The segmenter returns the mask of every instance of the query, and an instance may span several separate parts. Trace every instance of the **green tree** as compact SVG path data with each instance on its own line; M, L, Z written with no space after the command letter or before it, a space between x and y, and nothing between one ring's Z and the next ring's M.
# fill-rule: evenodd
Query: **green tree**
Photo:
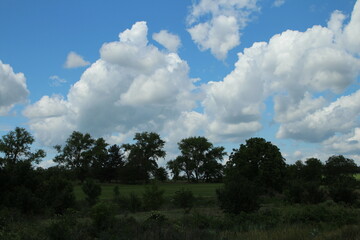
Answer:
M16 127L14 131L11 131L0 139L0 190L1 194L0 201L0 205L19 209L22 213L39 212L44 209L43 205L44 205L43 197L39 190L43 181L40 175L37 174L34 169L33 163L39 163L42 158L46 155L43 150L31 151L31 147L34 142L34 139L30 133L23 128Z
M39 163L46 155L44 151L40 149L35 152L31 152L31 146L35 141L33 137L26 129L22 128L16 127L14 131L11 131L0 139L0 153L4 154L0 159L0 167L9 166L13 165L20 161L27 161L31 163Z
M136 133L134 139L136 143L130 144L124 144L123 147L128 154L127 165L128 168L132 168L134 173L137 175L131 177L136 180L144 181L148 182L152 174L153 177L157 168L158 168L157 161L159 158L163 158L166 156L166 152L163 150L165 143L160 137L157 133L149 132L151 133L145 132L141 133Z
M165 168L163 167L159 167L155 172L155 176L154 176L156 180L161 181L159 182L164 182L168 180L168 174Z
M90 169L92 162L92 150L94 143L94 139L88 133L84 134L75 130L69 137L66 141L65 147L58 145L54 147L58 151L58 155L54 158L54 162L64 165L68 168L74 171L77 178L82 182L90 175Z
M157 184L153 183L149 186L145 187L145 190L143 194L143 200L144 208L147 210L158 210L164 202L164 190L160 189L159 188Z
M262 138L251 138L246 140L246 144L241 144L239 149L234 149L230 156L227 166L228 169L236 169L236 174L240 174L249 180L254 182L265 191L280 191L281 193L285 180L286 166L285 161L278 147ZM229 174L234 171L230 171Z
M177 161L175 160L171 160L166 163L166 168L170 170L172 175L173 175L172 180L176 181L176 179L177 181L180 175L181 167Z
M88 178L89 179L86 179L82 185L82 189L83 191L86 195L86 201L90 204L88 205L92 206L97 202L99 197L101 193L101 186L98 184L92 179Z
M333 200L337 202L343 202L349 204L353 204L357 200L358 196L355 191L357 186L357 182L354 176L354 174L358 172L358 168L354 161L345 157L341 155L336 155L329 157L325 164L325 182L329 189L329 193Z
M209 181L215 177L221 174L221 165L217 161L221 161L226 154L224 151L224 147L215 147L204 137L190 137L181 140L178 144L179 150L181 151L181 155L176 159L180 164L182 170L186 172L189 181L191 174L194 174L196 181L202 180Z

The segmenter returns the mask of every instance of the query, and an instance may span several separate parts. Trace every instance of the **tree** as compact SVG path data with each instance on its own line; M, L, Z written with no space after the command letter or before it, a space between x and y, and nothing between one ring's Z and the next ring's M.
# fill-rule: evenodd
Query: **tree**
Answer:
M343 202L349 204L353 204L358 197L356 191L355 193L357 182L354 176L354 174L358 172L358 168L354 161L345 157L341 155L335 155L330 157L325 164L325 182L329 189L329 193L333 200L337 202Z
M34 142L34 139L30 133L26 129L22 128L16 127L14 131L11 131L0 139L0 153L3 153L3 157L0 160L0 167L7 165L8 166L13 165L20 161L27 161L31 163L36 162L34 163L39 163L46 155L44 151L40 149L35 152L31 152L31 146Z
M153 177L157 168L158 168L157 161L159 158L163 158L166 156L166 152L163 150L165 143L160 137L157 133L149 132L144 132L142 133L136 133L134 139L136 143L130 144L124 144L123 147L128 154L127 165L128 168L132 168L134 173L136 173L136 176L132 176L134 180L146 181L147 182L149 181L151 174Z
M178 180L180 173L181 169L179 168L181 168L179 164L176 160L171 160L166 163L166 168L170 170L172 175L173 175L172 180L174 180L174 181Z
M25 213L43 211L43 196L39 193L40 191L43 180L40 175L37 174L34 169L33 163L39 163L42 158L46 155L43 150L31 151L31 146L35 140L30 133L23 128L16 127L14 131L11 131L0 139L0 190L1 194L0 201L0 205L16 208Z
M178 144L179 150L181 151L181 155L176 159L181 167L182 170L186 172L189 181L191 175L194 174L196 182L202 179L208 181L216 177L221 174L221 166L217 161L221 161L226 154L224 151L224 147L215 147L204 137L190 137L181 140Z
M109 179L109 177L108 177L105 169L108 158L108 154L107 147L108 145L103 138L98 138L94 143L94 144L91 150L92 164L91 168L94 174L94 177L100 180L100 181L104 181Z
M159 181L164 182L168 180L168 174L165 168L163 167L159 167L155 172L155 176L154 174L155 179Z
M122 170L124 166L124 160L125 158L120 146L115 144L108 148L108 157L106 162L104 166L106 172L106 176L108 176L108 179L118 180L122 173Z
M68 169L74 170L77 178L82 182L88 177L92 160L92 149L94 142L94 138L93 140L89 133L83 134L79 132L75 131L69 136L70 137L66 140L66 144L63 148L59 145L53 147L60 153L55 157L54 162L65 165Z
M86 194L86 201L88 202L90 206L92 206L97 202L99 197L101 193L101 186L98 184L92 179L88 178L89 179L86 179L82 185L82 189L85 194Z
M234 149L230 156L229 161L227 164L228 174L235 171L229 171L229 169L236 169L236 174L240 174L249 180L254 182L265 191L281 191L285 181L286 164L278 147L262 138L251 138L246 140L246 144L241 144L239 149Z

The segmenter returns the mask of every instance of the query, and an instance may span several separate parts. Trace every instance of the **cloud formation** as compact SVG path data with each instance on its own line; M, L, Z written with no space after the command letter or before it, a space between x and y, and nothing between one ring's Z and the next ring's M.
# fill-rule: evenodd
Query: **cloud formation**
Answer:
M153 35L153 39L162 45L171 52L175 52L176 53L181 44L180 38L176 35L172 34L165 30L162 30L158 33L154 33Z
M15 73L10 65L3 63L0 59L0 116L5 115L12 109L15 104L19 103L23 103L26 101L29 94L26 83L26 79L23 73Z
M246 26L249 20L251 13L258 10L258 8L256 4L257 0L201 0L196 4L194 4L188 17L188 23L190 27L187 29L193 40L199 47L201 51L210 50L213 55L220 60L224 60L227 56L228 51L229 51L240 44L240 30Z
M117 134L127 134L143 130L161 132L166 122L176 119L184 112L191 110L195 106L190 92L195 88L193 80L188 77L189 66L175 53L170 53L161 51L153 45L148 44L147 35L148 30L146 22L137 22L132 27L119 34L119 41L104 43L100 50L100 59L87 68L78 82L73 85L65 98L58 96L46 96L27 108L24 113L30 120L30 126L39 140L48 144L62 143L67 136L74 130L88 132L96 136L107 136L113 140Z
M257 42L251 47L238 54L239 59L235 65L235 69L220 82L210 82L205 88L206 96L202 103L204 107L208 126L207 133L217 139L230 140L252 135L260 129L262 117L265 107L265 100L269 98L273 100L275 114L274 121L279 124L277 138L287 138L309 142L322 142L338 134L347 134L355 127L359 127L360 105L360 93L356 91L348 96L340 97L348 87L357 84L360 72L360 61L357 46L360 46L360 40L356 37L359 30L354 28L360 22L357 17L360 12L360 0L355 5L353 14L348 24L344 24L345 16L337 10L332 16L327 27L315 26L303 32L288 30L280 34L274 35L269 42ZM324 96L334 96L333 98Z
M74 52L70 52L67 56L66 63L65 61L64 67L67 68L75 68L87 66L91 63L89 62L84 60L83 57Z

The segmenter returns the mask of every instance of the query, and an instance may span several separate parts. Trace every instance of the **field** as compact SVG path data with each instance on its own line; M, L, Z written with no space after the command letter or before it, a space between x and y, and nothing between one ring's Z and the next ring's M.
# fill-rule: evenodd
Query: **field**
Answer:
M158 183L159 188L164 190L164 197L167 198L171 197L174 193L182 188L191 190L196 198L215 198L216 196L215 190L223 185L220 183L204 183L200 184L188 183ZM108 200L112 199L113 195L113 190L116 185L120 186L119 187L120 195L128 195L132 192L140 196L144 192L146 185L136 185L114 184L101 184L102 192L100 198L102 200ZM81 188L81 185L76 185L74 188L75 195L77 200L82 200L86 197Z

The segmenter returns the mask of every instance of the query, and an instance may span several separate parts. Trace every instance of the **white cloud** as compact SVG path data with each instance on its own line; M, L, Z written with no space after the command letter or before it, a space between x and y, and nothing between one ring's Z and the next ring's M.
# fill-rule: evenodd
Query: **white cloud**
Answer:
M339 99L332 103L330 98L322 96L325 94L340 97L347 88L356 83L360 73L360 59L344 45L344 35L340 29L347 29L357 19L351 19L348 25L343 26L343 17L336 11L326 27L315 26L303 32L288 30L271 38L269 42L254 43L252 47L245 49L243 53L238 54L239 58L233 71L220 82L211 82L204 89L206 96L202 103L209 126L207 130L214 139L218 138L228 140L239 138L250 135L261 129L261 121L265 100L270 97L274 100L275 121L280 127L276 137L283 138L289 138L313 142L320 142L338 133L345 134L353 128L359 125L360 108L358 104L360 93L356 93ZM360 46L360 40L356 41ZM354 11L358 11L356 7Z
M30 127L34 132L37 138L48 144L62 143L72 130L77 130L90 133L95 136L105 136L113 142L120 141L126 136L132 135L135 131L152 131L161 132L167 122L176 120L182 113L191 110L195 105L190 92L195 88L193 80L188 77L189 66L175 53L166 53L161 51L153 45L148 44L147 35L147 26L145 22L137 22L132 27L119 34L119 41L105 43L100 50L101 58L84 71L79 81L74 84L69 91L66 99L58 96L44 97L24 111L24 115L30 119Z
M175 52L176 53L181 44L180 38L176 35L172 34L165 30L162 30L158 33L154 33L153 35L153 39L164 46L166 48L171 52Z
M258 10L256 4L257 0L200 0L199 4L194 4L188 17L188 22L190 26L188 30L193 40L199 47L203 51L210 49L211 53L217 58L221 60L225 59L229 51L240 44L240 30L244 28L249 20L251 13ZM205 22L201 20L206 19Z
M64 80L66 79L60 78L60 77L56 75L53 75L48 78L51 80L52 80L50 85L56 87L60 86L68 81Z
M285 2L285 0L275 0L273 4L275 7L279 7L283 5Z
M344 96L333 102L327 106L319 109L313 113L308 114L296 120L282 124L277 134L278 137L283 138L291 138L309 141L321 141L329 138L338 133L345 133L351 130L359 124L357 119L360 114L360 92L360 90L348 96Z
M26 101L29 94L26 83L26 79L23 73L15 73L10 65L2 63L0 59L0 115L6 115L16 103L23 103Z
M84 60L83 57L74 52L70 52L67 57L66 61L64 65L65 68L73 68L82 67L86 66L90 64L90 62Z
M360 152L360 128L358 127L347 134L341 135L336 135L324 141L324 145L327 150L333 152L340 154L359 154Z

